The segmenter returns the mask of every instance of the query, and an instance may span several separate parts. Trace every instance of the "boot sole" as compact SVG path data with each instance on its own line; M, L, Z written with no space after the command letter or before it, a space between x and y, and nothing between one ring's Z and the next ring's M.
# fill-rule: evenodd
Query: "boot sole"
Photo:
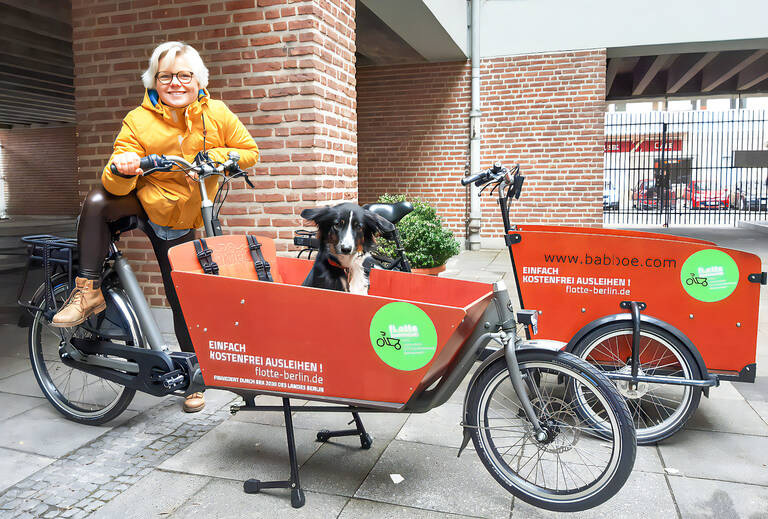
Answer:
M50 325L53 327L62 328L67 328L76 326L82 324L86 320L93 315L96 315L102 312L106 309L106 303L97 307L89 314L85 316L79 320L71 322L60 322L58 323L51 321Z

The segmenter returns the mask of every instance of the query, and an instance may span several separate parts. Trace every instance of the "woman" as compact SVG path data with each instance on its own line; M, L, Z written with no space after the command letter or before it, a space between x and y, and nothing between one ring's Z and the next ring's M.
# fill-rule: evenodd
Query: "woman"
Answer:
M191 162L199 151L205 150L212 159L225 162L229 151L237 151L240 155L239 167L245 169L255 164L259 155L257 146L242 123L221 101L211 100L205 88L208 82L208 71L195 48L180 42L167 42L156 47L142 76L146 91L142 105L127 114L114 144L114 151L102 174L102 184L86 195L78 226L78 242L80 253L80 268L75 287L64 306L53 318L53 327L72 327L84 322L88 317L105 309L106 304L100 289L100 278L110 242L108 223L129 215L138 215L149 223L144 230L151 242L161 270L166 296L173 311L175 332L182 351L194 351L171 278L167 252L173 246L194 239L194 229L201 226L199 183L180 172L164 172L141 177L140 158L152 154L165 154L181 156ZM204 405L203 393L195 393L186 397L183 408L188 412L200 411ZM205 180L209 197L213 199L217 186L216 176ZM122 176L112 174L110 168L113 163Z

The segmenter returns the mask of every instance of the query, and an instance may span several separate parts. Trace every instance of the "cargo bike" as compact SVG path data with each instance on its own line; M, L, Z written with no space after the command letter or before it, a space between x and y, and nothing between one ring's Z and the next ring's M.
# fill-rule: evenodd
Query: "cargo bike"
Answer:
M589 362L611 379L627 402L635 425L638 444L653 444L678 432L695 413L701 398L722 381L755 382L760 287L768 280L757 255L721 247L712 242L681 236L630 230L542 225L512 225L508 213L508 197L499 179L520 173L517 165L509 170L498 164L468 180L500 188L498 199L505 231L504 235L517 282L516 291L518 305L537 309L542 316L538 337L564 342L566 350Z
M300 286L312 263L302 258L278 257L269 237L221 236L216 205L208 199L203 182L213 174L225 177L221 190L234 178L244 177L234 153L225 164L205 162L199 156L194 164L175 156L142 158L145 174L161 171L196 172L207 238L170 249L172 274L196 353L172 352L165 343L132 270L116 245L120 233L143 224L138 218L113 223L113 240L102 283L108 310L73 329L51 328L48 321L69 294L75 243L49 236L27 237L31 258L42 259L49 278L24 305L32 314L29 348L33 371L47 400L65 417L84 424L101 424L122 413L137 390L154 395L187 394L207 388L229 389L244 400L231 411L279 411L284 414L291 476L286 481L247 480L243 490L252 494L270 488L289 488L293 507L304 505L293 433L292 412L352 412L355 429L318 432L318 442L339 436L359 436L363 449L373 442L359 415L366 412L423 413L446 402L473 367L490 341L500 347L473 372L464 400L462 451L471 439L478 455L495 480L510 492L537 507L563 511L584 510L606 501L622 487L632 469L636 451L635 434L626 404L608 379L588 363L560 350L563 344L521 339L517 325L535 329L537 312L528 310L514 311L504 283L487 284L374 269L368 296ZM329 326L328 311L308 312L307 308L333 309L333 316L348 316L340 326ZM281 406L257 405L258 394L282 397ZM292 406L290 399L304 399L325 405ZM520 183L510 179L510 187L519 194Z

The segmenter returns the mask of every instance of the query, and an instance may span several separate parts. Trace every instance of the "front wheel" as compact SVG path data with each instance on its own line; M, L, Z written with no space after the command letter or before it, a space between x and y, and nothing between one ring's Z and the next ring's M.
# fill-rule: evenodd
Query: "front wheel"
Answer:
M568 353L537 350L520 350L518 360L530 401L547 436L545 440L539 440L521 405L510 379L506 361L502 358L490 365L479 377L471 388L465 413L465 424L470 430L475 448L483 464L501 485L520 499L537 507L557 511L577 511L589 509L606 501L623 486L633 467L636 451L635 436L628 410L615 388L606 378L587 363ZM585 404L590 406L588 413L591 417L600 416L600 421L583 419Z
M29 352L33 372L44 395L54 408L69 420L88 425L98 425L108 422L122 413L128 406L135 394L134 390L66 365L62 362L60 352L73 337L84 338L98 338L97 330L119 330L110 340L130 345L141 346L141 338L135 327L126 326L126 321L132 317L124 315L131 310L125 304L127 299L119 288L104 288L107 310L98 316L89 318L83 325L70 328L53 328L44 314L48 309L45 299L45 284L37 290L31 302L41 310L35 313L29 332ZM58 309L62 306L71 290L64 274L53 278L53 295Z
M617 381L616 386L628 403L637 433L638 445L652 444L670 436L682 428L698 407L702 389L691 386L643 382L634 387L627 381ZM639 359L638 374L648 376L656 375L690 380L701 377L694 357L679 339L659 328L643 323L640 330ZM571 351L608 375L612 372L627 374L631 373L633 329L631 322L618 322L596 329L585 336ZM695 280L687 279L686 284L693 284Z

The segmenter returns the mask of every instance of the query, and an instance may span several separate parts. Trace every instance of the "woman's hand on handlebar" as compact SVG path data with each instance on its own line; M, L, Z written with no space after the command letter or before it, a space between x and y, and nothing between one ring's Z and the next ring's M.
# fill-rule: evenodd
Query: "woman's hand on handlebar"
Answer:
M117 169L119 173L125 176L133 176L142 175L143 171L140 166L141 157L137 154L133 152L127 152L115 156L112 163Z

